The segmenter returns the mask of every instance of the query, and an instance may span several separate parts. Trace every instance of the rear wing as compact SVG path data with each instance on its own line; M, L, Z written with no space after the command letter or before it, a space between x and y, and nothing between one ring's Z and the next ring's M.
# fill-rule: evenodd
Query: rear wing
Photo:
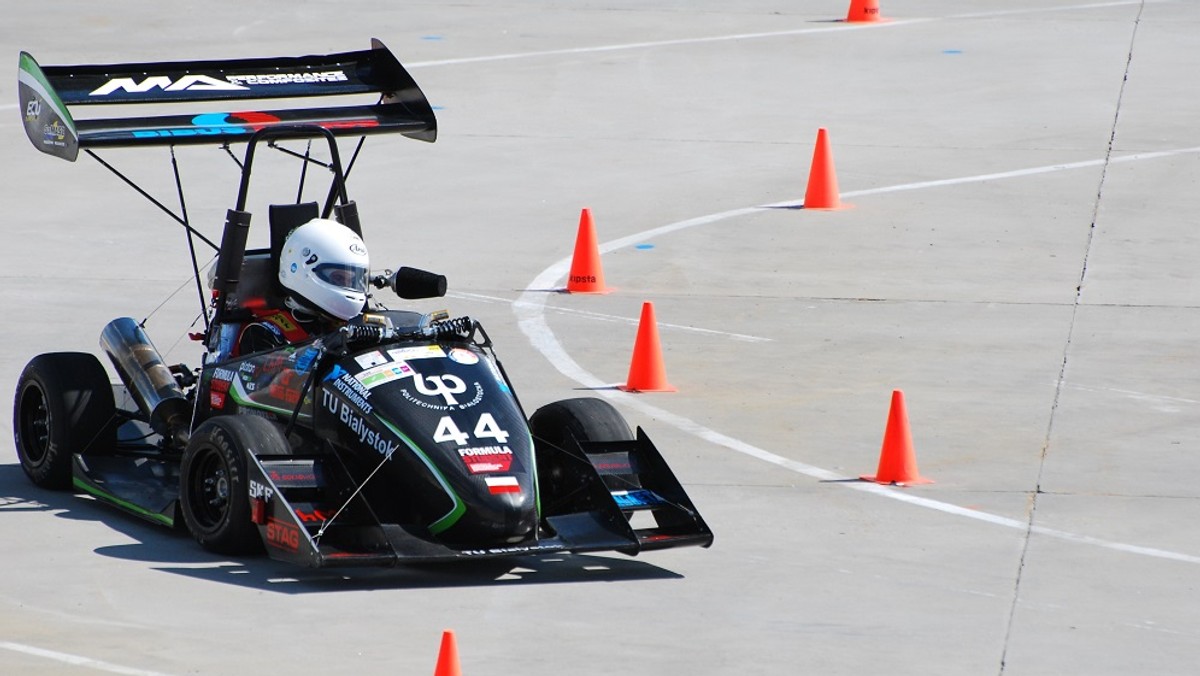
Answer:
M341 137L393 132L430 143L436 139L436 116L422 91L393 54L379 41L373 38L371 50L311 56L99 65L41 66L29 53L20 53L18 80L20 109L27 135L37 149L73 162L81 148L192 144L220 145L248 140L253 133L268 126L317 125ZM75 118L76 107L103 104L172 104L210 101L238 102L233 111L149 116ZM374 103L325 107L299 107L265 110L239 102L298 98L376 94Z

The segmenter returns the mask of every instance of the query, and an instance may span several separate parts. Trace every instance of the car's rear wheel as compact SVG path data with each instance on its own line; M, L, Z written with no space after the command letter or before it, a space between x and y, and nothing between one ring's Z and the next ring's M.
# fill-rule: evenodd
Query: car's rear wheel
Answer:
M289 446L283 434L275 424L263 418L248 415L217 416L203 423L192 435L184 452L180 476L180 505L184 520L196 541L210 551L234 555L258 553L263 549L257 526L252 522L247 473L247 458L250 453L277 455L289 453Z
M37 486L61 490L71 486L71 458L73 453L106 452L115 446L116 434L114 393L105 369L93 355L86 353L64 352L38 355L29 362L19 377L14 400L13 432L15 445L22 469Z

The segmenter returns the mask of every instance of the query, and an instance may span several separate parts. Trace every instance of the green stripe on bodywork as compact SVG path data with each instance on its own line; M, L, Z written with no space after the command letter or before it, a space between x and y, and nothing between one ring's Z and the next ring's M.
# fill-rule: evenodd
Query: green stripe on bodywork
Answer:
M533 478L533 486L535 498L535 508L539 522L542 517L542 512L540 500L540 486L537 471L537 450L530 431L526 425L525 431L528 447L531 451L531 464L529 471Z
M428 456L408 436L384 419L375 416L386 428L403 441L416 456L426 465L453 503L452 509L445 515L428 526L431 533L438 534L452 527L466 513L466 506L449 485L445 478Z
M87 493L99 499L142 517L166 526L174 526L174 519L160 513L147 510L135 504L119 498L96 487L76 477L72 479L74 487Z

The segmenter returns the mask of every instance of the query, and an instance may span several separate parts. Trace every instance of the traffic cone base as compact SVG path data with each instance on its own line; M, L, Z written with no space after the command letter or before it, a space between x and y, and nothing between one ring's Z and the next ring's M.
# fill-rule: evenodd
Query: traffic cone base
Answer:
M435 669L434 676L462 676L458 655L455 635L453 630L444 630L438 657Z
M891 404L877 471L874 476L862 475L860 479L882 484L893 484L903 486L929 484L934 482L919 475L902 390L893 390Z
M600 257L594 223L590 209L584 208L581 212L575 247L566 290L570 293L583 293L602 294L611 293L613 289L606 287Z
M620 390L634 392L674 392L678 390L667 382L653 306L652 302L644 302L641 314L627 382L624 386L617 386Z
M890 20L882 17L878 4L878 0L851 0L847 16L845 22L880 22Z
M819 128L816 141L803 206L807 210L839 210L847 207L840 200L834 163L826 128Z

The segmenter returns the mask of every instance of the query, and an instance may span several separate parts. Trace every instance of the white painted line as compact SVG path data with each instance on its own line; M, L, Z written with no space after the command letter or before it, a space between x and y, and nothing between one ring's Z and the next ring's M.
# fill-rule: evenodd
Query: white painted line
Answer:
M1064 387L1078 391L1112 393L1121 395L1137 401L1142 401L1161 406L1165 405L1182 404L1193 405L1200 404L1200 400L1163 395L1159 395L1115 388L1099 388L1068 384L1064 384Z
M488 62L539 57L622 51L730 41L783 37L835 31L858 30L900 26L926 22L933 19L905 19L882 22L850 23L838 22L823 26L780 31L749 33L608 45L494 55L407 63L406 68L415 68Z
M12 651L43 658L78 667L83 667L115 674L122 674L130 676L167 676L160 672L127 667L81 656L49 650L7 641L0 641L0 649Z
M839 195L844 198L950 186L1032 176L1069 170L1100 166L1106 163L1113 164L1147 160L1200 152L1200 146L1181 149L1140 153L1128 155L1115 155L1107 160L1101 159L1044 166L1006 172L993 173L964 177L921 182L854 191L843 192ZM763 205L769 208L780 208L797 207L803 204L802 200Z
M1120 1L1053 7L1028 8L947 15L946 19L961 19L988 18L1015 15L1094 9L1146 4L1153 2L1170 1L1168 0L1118 0Z
M661 328L725 337L744 342L771 342L775 339L751 335L677 324L658 322L657 326ZM610 315L572 308L566 308L554 306L543 306L543 309L557 313L580 316L602 321L616 322L634 325L639 323L641 317L631 317ZM519 303L505 298L465 292L452 292L447 294L448 297L459 298L483 302Z
M1065 6L1017 9L950 15L943 17L905 18L889 18L885 21L849 23L834 19L826 21L825 25L781 31L760 32L607 45L470 57L406 63L406 69L491 62L530 58L635 50L732 41L765 39L841 31L879 29L914 25L933 21L987 18L1045 12L1059 12L1144 4L1147 0L1120 0L1106 3L1094 3Z
M545 321L545 293L536 289L554 288L569 273L570 257L554 263L537 276L513 304L519 327L533 345L562 374L578 383L660 422L709 442L810 477L944 513L1077 543L1086 544L1122 552L1190 563L1200 563L1200 557L1164 550L1123 543L1031 525L1027 522L984 512L918 496L907 491L854 480L821 468L784 457L708 428L687 418L649 404L643 396L612 389L577 363L566 351ZM893 186L841 194L862 196L929 187L1011 178L1096 166L1103 160L1095 160L953 179ZM602 254L661 235L730 219L757 212L764 207L748 207L680 221L608 242L598 247ZM1110 162L1155 159L1200 151L1199 147L1111 158ZM791 206L802 202L779 203L765 207Z

